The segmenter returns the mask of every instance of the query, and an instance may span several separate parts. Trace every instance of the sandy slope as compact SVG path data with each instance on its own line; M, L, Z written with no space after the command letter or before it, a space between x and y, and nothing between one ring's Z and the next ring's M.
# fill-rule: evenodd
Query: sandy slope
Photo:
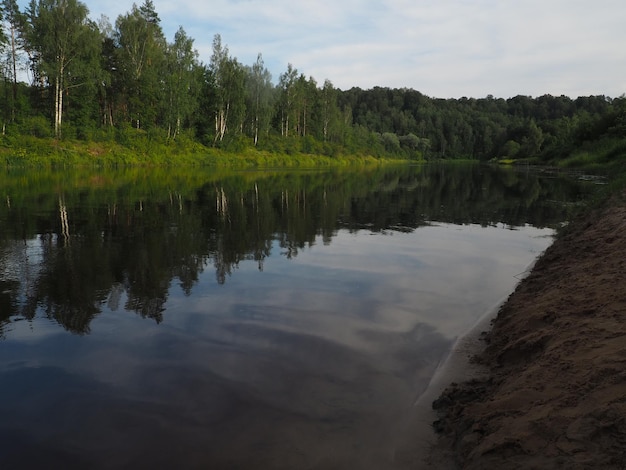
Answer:
M444 448L452 449L458 468L477 469L581 468L626 469L626 192L602 208L575 222L566 235L558 239L538 261L531 273L502 306L486 338L487 346L476 358L490 369L490 378L450 386L434 403L442 418L436 424Z

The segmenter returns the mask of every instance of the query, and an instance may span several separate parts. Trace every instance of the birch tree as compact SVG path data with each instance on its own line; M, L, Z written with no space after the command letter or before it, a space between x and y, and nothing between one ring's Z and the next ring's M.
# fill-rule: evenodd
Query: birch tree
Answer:
M190 117L197 107L197 87L193 86L196 75L195 70L198 65L197 60L198 53L193 48L193 39L188 36L182 27L175 33L174 42L168 46L167 55L167 68L168 72L166 81L167 95L165 115L168 134L168 138L174 138L181 133L182 122Z
M216 99L215 120L215 139L214 144L223 139L226 132L230 105L227 95L228 95L226 87L227 75L228 47L222 46L220 34L215 34L213 42L213 51L210 64L210 69L214 82Z
M248 104L247 109L249 117L251 132L255 146L258 144L259 134L268 132L272 109L272 105L271 101L273 88L271 81L271 73L265 68L261 53L259 53L256 62L248 71Z
M0 42L5 42L6 46L6 58L5 77L11 80L12 86L12 90L10 104L10 121L15 120L15 108L17 100L18 85L17 80L17 74L19 58L18 52L22 45L22 35L24 20L24 16L21 12L17 4L16 0L2 0L0 6L2 9L2 20L4 37L0 33Z
M210 67L214 83L215 93L215 133L214 144L222 142L230 126L241 131L245 109L245 72L243 67L236 59L229 56L228 46L222 46L221 37L218 33L214 38Z
M98 23L101 36L102 47L100 59L101 78L98 90L99 94L100 122L103 126L113 126L115 106L120 94L119 81L114 79L116 73L119 69L117 62L118 57L116 44L113 36L114 32L108 17L102 15Z
M116 22L116 30L114 34L118 52L117 63L120 67L117 73L117 82L125 88L127 101L126 105L128 116L137 129L156 122L158 102L162 94L162 85L165 72L165 55L167 44L160 25L160 20L151 1L147 0L139 7L133 4L131 11L124 15L120 15Z
M280 75L279 79L280 101L281 134L283 136L289 136L290 128L290 123L294 121L294 117L296 98L296 84L298 77L298 71L289 63L286 72Z
M295 129L298 135L303 137L308 135L311 123L312 112L315 106L317 91L317 84L311 76L308 81L302 73L294 83L293 92L293 109Z
M54 131L56 137L60 138L64 107L64 97L71 88L84 85L94 70L94 61L98 59L100 42L97 27L87 18L88 12L87 6L76 0L32 0L26 14L30 24L28 41L32 50L36 52L36 60L32 65L37 75L47 82L52 90L53 101Z
M337 104L337 92L332 83L329 79L326 79L320 93L320 106L322 137L325 142L329 140L331 137L333 130L336 129L341 118L341 114Z

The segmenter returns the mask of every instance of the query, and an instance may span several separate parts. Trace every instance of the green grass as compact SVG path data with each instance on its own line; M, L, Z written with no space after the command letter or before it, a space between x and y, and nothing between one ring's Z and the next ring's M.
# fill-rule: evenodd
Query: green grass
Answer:
M552 163L560 168L575 169L581 169L589 171L605 171L612 174L621 172L626 161L626 139L606 137L592 142L587 142L574 150L564 157L554 161Z
M159 137L153 138L147 133L133 133L135 134L122 136L123 144L119 143L116 138L90 142L73 139L65 139L57 140L49 137L19 136L4 136L0 138L0 164L9 167L27 167L56 168L80 166L85 167L150 166L204 166L246 168L263 167L307 167L356 165L398 161L391 159L381 159L370 156L356 155L341 155L334 157L297 152L279 153L244 147L240 152L228 151L204 146L187 138L169 142Z

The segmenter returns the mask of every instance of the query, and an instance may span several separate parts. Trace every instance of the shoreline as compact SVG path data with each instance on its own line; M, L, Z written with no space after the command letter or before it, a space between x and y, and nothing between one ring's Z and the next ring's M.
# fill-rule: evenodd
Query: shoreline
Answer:
M488 380L490 370L484 365L477 363L474 359L485 347L484 336L501 308L506 302L508 296L504 296L483 314L470 329L456 339L449 353L437 367L426 389L416 398L405 435L409 437L399 445L394 454L394 463L415 470L425 469L450 469L455 468L453 452L449 449L447 444L442 442L433 425L439 416L432 405L450 385L475 380ZM530 274L537 261L543 254L543 252L519 274L521 282Z
M472 359L485 348L483 337L489 329L499 310L506 301L505 296L491 308L466 332L457 338L449 353L438 366L426 389L416 398L405 434L408 438L395 451L393 460L397 465L410 467L414 470L443 469L451 469L455 468L453 452L449 449L447 444L443 443L434 429L433 423L439 418L438 414L432 405L451 384L463 383L472 380L488 380L490 369ZM529 269L534 265L536 261L529 265ZM528 269L524 274L529 275Z
M423 409L431 403L439 419L433 424L439 435L433 442L424 468L622 468L626 442L626 291L626 193L622 193L572 223L565 235L557 238L537 260L506 301L485 317L457 343L449 359L453 362L438 370L427 390L416 405ZM448 386L437 397L436 391L445 379ZM460 377L454 369L459 367L465 377Z
M426 389L415 400L407 428L404 432L402 442L395 450L393 460L397 467L417 470L440 469L455 469L453 454L446 444L442 444L432 424L439 418L437 413L431 405L448 387L452 383L461 383L476 378L487 379L489 372L487 368L471 360L484 347L482 336L504 301L500 301L495 308L491 309L469 330L457 339L446 358L440 363Z

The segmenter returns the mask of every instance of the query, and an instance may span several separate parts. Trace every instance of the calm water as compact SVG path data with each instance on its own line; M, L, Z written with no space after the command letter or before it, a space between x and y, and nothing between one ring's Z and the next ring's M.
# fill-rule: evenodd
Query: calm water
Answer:
M553 231L591 189L575 181L478 166L429 166L380 170L215 173L143 170L97 173L4 173L0 180L0 468L342 468L394 468L393 451L415 402L456 339L513 289L521 273L551 243Z

